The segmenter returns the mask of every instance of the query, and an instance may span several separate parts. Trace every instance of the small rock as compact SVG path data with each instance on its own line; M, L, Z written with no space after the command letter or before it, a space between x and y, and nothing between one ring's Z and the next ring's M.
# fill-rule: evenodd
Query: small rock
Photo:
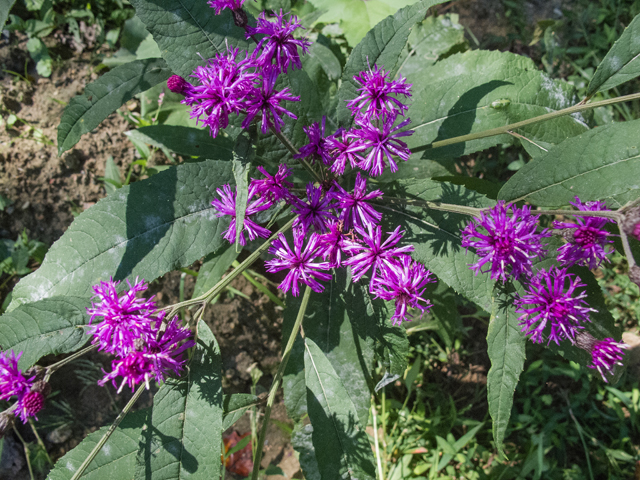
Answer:
M70 426L66 425L62 425L48 434L46 438L50 442L54 444L60 444L66 442L71 436L73 432Z

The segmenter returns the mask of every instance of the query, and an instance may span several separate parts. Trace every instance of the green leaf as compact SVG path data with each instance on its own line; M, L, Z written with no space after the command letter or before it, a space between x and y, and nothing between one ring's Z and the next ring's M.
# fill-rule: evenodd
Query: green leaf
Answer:
M179 379L169 379L156 393L147 428L143 434L141 447L137 458L136 479L161 480L189 478L206 480L220 476L223 414L223 400L221 378L221 359L218 345L211 331L204 321L198 323L198 343L188 367Z
M58 129L58 154L61 154L74 146L83 134L91 131L119 107L139 93L143 92L155 85L168 79L171 73L163 59L151 59L136 61L122 65L108 72L86 87L84 94L74 97L64 111Z
M206 158L224 160L231 160L233 152L233 142L228 138L221 135L212 139L207 129L199 129L182 126L154 125L137 129L126 133L130 138L134 138L159 148L165 147L181 155L196 156Z
M26 44L31 57L36 64L36 69L38 74L44 77L49 77L52 72L53 61L45 44L39 38L31 37Z
M222 431L225 431L238 421L243 414L252 406L258 404L258 397L250 394L231 394L229 395L224 395L223 406L224 415L223 420Z
M236 252L240 253L243 248L240 241L243 234L245 213L247 209L249 180L248 178L251 162L255 157L255 151L248 132L244 132L237 136L234 148L232 166L236 187L235 212L235 228L236 232L235 243Z
M105 165L105 174L104 178L105 182L105 187L107 194L115 192L117 189L122 187L122 178L119 169L115 163L113 158L111 155L107 157Z
M310 424L305 425L299 421L295 426L292 434L291 441L293 447L299 454L299 460L300 466L304 474L305 480L320 480L322 479L315 453L315 449L312 440L313 426Z
M390 325L384 325L380 327L379 344L381 351L381 360L386 369L384 376L375 387L375 391L377 392L387 385L402 377L408 365L407 359L409 352L409 341L407 337L406 331L403 327Z
M489 407L489 412L493 421L493 434L495 443L499 453L504 453L502 446L512 409L514 393L526 358L525 350L526 338L518 324L518 317L513 306L513 294L501 291L501 286L494 291L493 306L487 336L488 353L491 363L491 367L487 376L487 391Z
M607 90L640 76L640 14L635 17L603 59L590 82L588 87L586 96L590 97L597 92Z
M640 128L640 119L628 122L622 122L600 127L573 138L569 138L543 156L523 166L503 187L499 193L499 198L508 201L516 201L525 200L539 206L552 207L566 206L578 196L582 201L605 200L610 208L620 207L629 201L636 199L640 194L640 186L637 179L640 174L640 144L638 140L638 132Z
M328 358L344 384L349 386L348 396L355 407L359 421L365 425L368 420L372 387L370 373L373 366L375 339L377 335L378 326L384 319L371 303L366 284L352 284L344 268L335 271L332 281L326 284L324 292L311 294L303 323L305 337L313 340ZM285 371L283 382L286 407L291 418L298 419L306 413L306 389L304 381L304 348L302 340L298 335ZM301 298L288 296L283 329L283 342L288 338L298 312Z
M307 337L304 339L305 349L304 361L305 367L305 381L307 388L307 401L309 418L313 427L312 439L322 479L331 480L339 478L358 479L375 479L374 461L370 444L362 426L358 421L356 409L345 386L330 362L314 341Z
M59 295L89 296L92 285L112 277L116 280L143 278L149 282L169 271L186 266L214 251L226 242L221 235L230 220L216 218L210 203L215 195L215 188L222 184L234 182L230 162L208 160L170 168L150 178L119 189L78 216L60 239L52 246L40 268L16 284L10 310L21 304Z
M20 306L11 312L0 316L0 345L3 351L12 350L16 353L23 352L19 362L19 368L24 369L35 364L40 358L51 354L56 355L76 351L87 343L91 337L85 334L84 326L89 322L90 317L86 312L86 308L92 304L85 298L67 296L63 297L54 297Z
M532 59L505 52L475 50L460 54L453 55L429 67L407 76L407 82L413 84L411 103L407 116L411 118L414 134L406 139L407 144L415 151L414 157L433 159L453 158L468 154L500 144L511 144L519 140L507 134L479 139L435 149L424 147L434 142L502 126L566 108L577 102L573 86L559 80L553 80L544 73L538 71ZM574 136L589 130L585 120L580 113L513 130L530 140L557 144L569 137Z
M7 0L9 1L2 2L0 5L0 31L4 30L5 25L12 7L15 2L15 0Z
M80 478L84 480L102 480L106 478L110 480L131 480L136 463L136 456L139 445L139 439L147 418L150 413L149 409L144 409L127 415L89 466L85 472ZM104 427L88 435L78 446L74 448L57 461L55 467L48 475L47 480L70 480L73 475L105 433L109 427Z
M337 81L340 77L342 73L342 69L339 61L335 54L326 46L318 42L314 42L310 47L308 53L303 58L303 63L305 70L314 69L309 64L312 59L315 64L323 70L329 80L333 81Z
M212 288L221 280L224 273L228 270L239 254L232 245L225 248L219 249L213 253L209 254L204 260L198 274L194 288L193 297L200 296Z
M391 77L395 76L398 61L407 41L412 28L417 23L425 18L428 9L433 6L442 3L442 0L423 0L413 5L404 7L375 25L358 44L350 54L342 76L342 84L338 93L338 118L341 127L348 127L352 124L353 118L350 111L346 106L346 100L351 100L357 97L360 84L353 79L355 75L376 65L391 73ZM359 18L351 16L361 14L344 9L344 13L340 13L340 10L332 8L331 11L343 18ZM355 8L368 7L369 3L358 0L348 0L350 6ZM398 2L393 0L394 11L399 7L413 2ZM321 8L321 5L316 4L318 0L313 1L317 8Z
M191 75L194 69L219 53L226 51L226 41L231 46L245 51L249 46L244 30L235 26L231 10L225 9L219 16L202 0L164 0L160 2L149 0L131 0L137 15L151 33L168 65L174 73L186 78Z

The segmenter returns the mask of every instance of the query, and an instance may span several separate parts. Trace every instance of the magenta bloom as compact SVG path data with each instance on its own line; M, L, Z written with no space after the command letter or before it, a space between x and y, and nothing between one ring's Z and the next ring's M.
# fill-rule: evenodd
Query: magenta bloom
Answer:
M616 365L622 366L623 350L630 347L623 342L617 342L612 338L606 338L602 340L597 339L587 332L580 332L576 339L577 346L585 350L591 355L592 363L588 367L593 369L597 369L605 382L608 382L608 376L613 375Z
M511 205L505 206L504 201L499 201L495 207L481 213L481 217L468 224L462 232L462 246L467 248L473 247L481 258L477 263L469 266L476 274L491 271L491 278L495 280L500 279L504 282L510 276L517 280L521 275L529 276L532 271L532 260L537 257L542 257L545 251L541 243L543 238L550 235L545 228L541 233L536 233L538 217L530 214L530 208L526 206L521 209ZM489 263L490 268L482 270Z
M354 80L363 85L358 89L360 95L348 103L347 107L351 110L353 115L361 115L366 118L378 117L393 114L405 115L403 113L409 108L392 95L403 95L407 97L411 96L410 89L412 84L406 84L406 79L401 77L397 80L389 80L390 72L386 72L375 66L373 70L360 72L360 74L354 76Z
M103 386L110 380L115 388L117 388L117 393L120 393L126 384L133 390L136 384L143 382L147 384L147 390L149 387L149 381L152 377L153 373L153 366L151 360L142 352L134 350L124 357L112 361L112 371L106 375L102 380L98 381L98 385ZM116 377L123 377L119 386L116 381Z
M258 74L252 71L256 66L252 58L246 56L246 51L244 59L236 60L240 51L229 47L226 54L219 54L205 66L198 66L191 76L199 80L199 85L193 86L186 93L183 103L192 107L190 116L209 128L212 137L216 137L221 129L226 128L229 123L229 115L233 113L238 114L247 108L248 104L247 99L256 91L255 82L258 78Z
M171 92L180 94L186 96L192 94L192 85L183 78L177 75L172 75L167 81L167 87Z
M614 220L598 217L583 217L576 215L575 223L554 221L553 228L567 231L564 237L569 241L558 249L559 253L557 260L564 266L583 265L591 269L599 267L608 254L612 253L613 248L605 249L606 245L614 242L608 238L612 235L604 229L605 224ZM577 196L576 201L570 203L579 210L586 211L608 211L604 203L599 201L582 203Z
M383 173L387 161L392 172L399 170L393 157L396 156L406 162L409 158L411 153L406 143L398 139L402 137L413 135L413 130L406 130L401 132L395 133L396 132L410 123L409 117L395 127L392 127L397 115L393 113L384 118L381 129L378 128L367 119L363 118L356 118L356 124L361 128L358 130L353 130L352 134L361 140L364 145L371 149L364 159L358 166L362 169L368 171L371 176L378 176Z
M339 218L343 223L343 229L348 230L353 226L364 228L378 224L382 217L382 214L378 212L370 205L367 202L383 196L383 192L379 190L375 190L369 193L366 192L366 179L357 173L354 190L351 194L345 190L336 182L334 182L335 189L331 194L332 198L337 200L336 210L341 212Z
M215 215L217 217L228 215L232 217L231 222L223 237L231 243L235 243L236 237L236 203L237 187L236 192L232 192L230 185L227 184L215 190L221 198L213 200L211 203L217 211ZM269 230L259 225L248 217L253 214L270 208L271 203L264 203L264 198L259 198L251 202L251 198L255 195L255 186L249 192L242 233L240 235L240 243L242 246L246 245L245 232L247 233L250 241L254 241L257 237L268 238L270 234Z
M331 274L320 271L331 269L328 262L312 262L320 254L319 235L312 232L306 247L303 249L305 233L301 228L293 228L294 250L290 248L284 235L280 233L268 251L277 257L264 263L268 272L277 272L283 270L289 270L279 288L285 292L291 291L294 296L299 296L299 287L298 282L302 282L316 292L321 292L325 289L317 280L327 281L331 280Z
M116 289L120 282L111 281L103 282L93 287L94 299L99 299L96 303L92 302L92 308L87 308L87 313L91 315L89 333L94 336L92 343L99 343L99 349L120 356L126 356L134 347L134 342L148 332L150 319L156 312L156 307L153 299L137 298L137 294L146 290L148 286L147 282L135 280L133 287L127 279L129 289L119 296ZM96 317L103 317L103 321L97 324L91 325Z
M325 134L325 124L326 118L324 115L320 126L317 121L308 127L303 127L304 132L306 133L310 141L308 144L300 148L300 153L294 155L294 158L303 158L310 157L314 160L319 159L326 165L331 164L331 157L329 154L327 139L324 138Z
M431 277L431 273L422 264L415 262L408 256L402 256L399 263L389 265L378 278L373 286L372 293L386 301L395 300L395 312L391 318L396 325L409 320L408 308L415 308L424 312L432 306L430 300L422 298L427 284L437 281Z
M260 89L255 89L248 93L248 100L246 104L246 110L247 116L242 124L242 128L247 128L256 116L260 114L261 126L261 131L264 135L271 127L278 131L285 125L280 115L286 115L294 119L298 117L280 105L281 101L299 101L301 97L290 94L288 87L280 91L275 90L275 87L278 75L278 70L274 67L265 67L262 71L262 77L263 81Z
M345 237L342 228L342 222L338 221L327 224L329 231L319 237L319 254L326 260L328 260L331 267L336 268L341 266L342 252L343 244Z
M293 226L301 225L306 233L312 225L316 232L322 233L328 230L327 223L337 219L332 212L332 207L330 206L331 198L331 190L323 196L323 192L322 187L314 187L312 183L308 183L306 188L307 194L307 201L301 200L296 198L293 206L292 211L298 215Z
M16 405L16 414L20 416L21 420L26 424L28 420L28 417L33 417L37 419L36 414L44 408L45 398L41 392L34 391L30 391L24 395L19 396Z
M269 202L277 202L282 199L286 199L290 197L289 189L293 187L292 183L285 180L293 172L290 168L284 164L280 164L275 175L271 176L263 167L259 166L256 168L266 177L263 179L252 179L250 187L256 196L265 198Z
M341 176L344 172L347 162L354 168L365 159L359 154L367 149L367 147L358 136L350 131L341 128L334 134L326 138L326 147L330 156L334 158L330 168L333 173Z
M284 20L284 15L281 8L279 15L274 13L275 23L267 20L266 13L262 12L258 17L256 28L247 26L246 38L259 34L265 35L258 43L256 52L261 52L255 62L262 68L272 65L274 59L278 72L286 73L289 67L303 69L298 51L298 46L304 53L308 52L311 42L305 38L295 39L293 34L297 28L302 28L295 15L291 15L287 21Z
M16 356L13 350L6 352L0 352L0 400L7 400L13 396L23 397L29 392L33 383L33 377L29 379L25 378L22 372L18 367L18 361L23 353L21 352Z
M245 1L246 0L210 0L206 3L215 10L216 15L219 15L224 9L228 8L232 10L237 10L241 8Z
M353 256L343 262L343 266L352 266L353 281L359 281L366 272L372 267L371 286L373 286L377 277L378 270L384 276L390 267L398 264L399 257L414 250L414 246L410 245L399 247L394 247L402 238L405 232L400 230L400 225L392 232L388 232L389 236L386 240L382 241L382 227L369 224L366 230L356 226L355 229L363 238L364 244L351 240L344 240L344 245L343 250Z
M546 326L549 325L548 343L554 341L557 345L562 339L567 339L574 343L577 331L584 328L583 324L590 321L588 313L596 310L587 307L585 291L577 292L576 289L585 287L577 276L570 274L564 269L559 269L554 266L547 270L542 269L534 276L526 286L526 294L515 298L516 312L522 314L519 319L519 324L525 334L530 336L532 341L536 343L541 343Z

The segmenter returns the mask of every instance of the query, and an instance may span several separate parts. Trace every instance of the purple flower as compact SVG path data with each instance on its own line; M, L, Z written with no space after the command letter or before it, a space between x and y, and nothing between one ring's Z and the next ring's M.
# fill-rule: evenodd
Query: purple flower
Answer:
M357 226L363 228L377 224L383 216L370 205L366 202L383 196L383 192L378 189L366 194L366 179L357 173L353 194L348 192L335 182L334 183L336 189L331 193L331 197L337 201L336 210L340 211L340 219L343 223L344 230L348 230L353 226Z
M275 63L279 72L286 73L289 67L303 69L298 51L299 46L303 53L308 52L311 42L304 38L294 39L293 34L296 29L302 27L295 15L291 15L287 21L284 20L284 15L281 8L279 15L274 13L275 22L271 22L267 20L266 13L262 12L258 18L256 27L246 26L247 33L245 37L249 38L254 35L259 34L265 35L258 43L256 52L262 52L256 59L256 63L262 68L272 65L272 62L275 58Z
M583 324L590 321L588 312L594 312L585 301L586 295L585 291L578 293L576 289L585 287L577 276L570 274L564 269L552 267L548 270L541 269L531 280L526 287L526 294L515 298L516 312L522 314L519 319L519 325L523 326L522 331L529 336L534 343L541 343L546 325L550 325L550 331L548 337L548 344L552 341L559 345L560 340L567 339L574 343L577 331L584 328Z
M215 199L211 203L217 211L215 215L217 217L228 215L232 217L231 222L223 237L231 243L235 243L236 237L236 202L237 186L236 192L232 192L230 185L227 184L215 190L222 199ZM264 198L259 198L253 201L250 200L255 194L255 186L249 192L242 233L240 235L240 245L244 246L246 242L244 235L245 231L251 241L255 240L257 237L268 238L270 234L269 230L259 225L249 218L249 216L256 213L270 208L271 203L264 203Z
M228 8L232 10L237 10L241 8L245 0L210 0L207 2L210 7L215 9L217 15L219 15L224 9Z
M386 240L382 241L382 231L381 226L374 226L369 224L366 230L356 226L355 229L363 238L364 244L351 240L344 240L344 251L355 256L344 261L343 266L352 266L353 278L354 281L359 281L368 270L373 266L373 271L371 281L371 286L373 286L379 269L384 276L386 270L393 265L397 265L399 259L395 258L414 250L412 245L394 248L397 243L401 240L405 232L400 230L400 225L392 232L388 232L389 236Z
M472 223L468 224L462 232L462 246L467 248L473 247L481 258L477 263L469 266L476 274L491 271L491 278L495 280L500 279L504 281L510 276L516 279L523 275L530 276L532 269L532 260L537 257L542 257L545 251L541 243L542 239L550 235L545 228L540 234L536 232L538 217L530 214L530 208L526 206L521 209L511 205L505 206L504 201L499 201L495 207L489 210L480 212L482 217L474 219ZM483 270L486 263L490 263L490 268Z
M623 342L617 342L612 338L606 338L602 340L597 339L587 332L580 332L576 339L577 346L585 350L591 355L592 363L588 367L593 369L597 369L604 381L608 383L608 376L613 375L616 365L622 366L623 350L630 347Z
M329 231L319 237L319 248L318 252L324 259L329 261L330 267L336 268L341 266L342 250L345 237L343 230L343 225L341 221L337 221L328 224Z
M45 398L41 392L35 391L30 391L24 395L20 395L16 403L16 412L20 417L24 424L27 424L28 418L33 416L37 420L36 414L44 408Z
M342 175L348 161L353 169L360 164L364 159L359 153L367 149L367 147L358 136L350 131L341 128L334 134L326 138L326 147L330 156L335 157L330 169L335 175Z
M396 98L390 95L403 95L407 97L411 96L410 89L412 84L406 84L406 79L401 77L394 81L389 79L391 72L386 72L375 66L373 70L360 72L360 74L354 76L354 79L363 86L357 89L360 93L358 97L350 101L347 106L351 110L353 115L361 115L367 118L386 116L392 114L396 115L398 114L403 115L408 108Z
M299 101L301 97L290 94L288 87L280 91L275 90L275 87L278 75L278 70L274 67L265 67L262 71L262 77L263 81L260 89L255 89L248 93L248 97L246 108L247 116L242 124L242 128L247 128L255 117L260 113L261 127L261 133L266 134L270 126L279 132L284 125L281 115L286 115L294 119L298 117L280 105L281 101Z
M392 127L397 115L394 112L384 119L381 130L375 126L367 119L361 118L356 120L356 124L361 128L358 130L353 130L352 134L361 140L364 145L371 149L364 160L358 166L362 169L368 171L371 176L377 176L383 173L386 164L385 159L386 159L392 172L396 172L398 168L393 156L397 156L404 161L408 160L411 154L407 144L397 138L413 135L413 130L408 130L396 133L397 131L410 123L409 117L395 127Z
M16 356L13 350L6 352L0 352L0 400L7 400L13 396L23 397L29 392L34 381L34 377L27 379L18 367L18 361L23 353L21 352Z
M135 385L144 381L149 389L149 381L152 377L153 373L153 366L151 360L142 352L133 350L123 358L119 358L112 361L112 371L106 375L102 380L98 381L99 386L104 386L108 381L112 381L113 386L117 389L117 393L120 393L126 384L133 390ZM123 377L119 386L116 381L116 377Z
M325 124L326 118L324 115L320 126L317 121L308 127L303 127L304 132L306 133L310 141L308 144L300 148L300 153L294 155L294 158L303 158L310 157L314 160L319 159L326 165L330 164L332 160L328 148L327 139L324 138L325 134Z
M422 298L427 284L435 282L431 277L431 273L422 264L415 262L408 256L402 256L399 264L392 264L385 268L374 284L372 291L376 296L386 301L395 300L395 312L391 318L395 326L412 316L407 312L407 308L416 308L424 312L432 306L429 300Z
M318 270L327 270L331 268L328 262L313 262L314 258L318 256L320 248L318 234L312 233L306 246L303 250L305 232L300 228L293 228L294 250L290 248L284 235L280 233L268 251L277 257L264 263L268 272L277 272L283 270L288 270L286 277L279 286L282 291L287 292L291 289L293 296L299 296L298 282L302 282L316 292L321 292L325 289L317 280L329 281L332 275Z
M275 175L271 176L263 167L259 166L256 168L266 177L263 179L252 179L250 189L259 197L264 197L269 202L277 202L282 199L288 199L291 195L288 190L293 187L292 183L285 180L293 172L290 168L284 164L280 164Z
M87 313L91 315L89 333L94 336L93 343L99 343L99 349L120 356L126 356L134 347L134 342L148 331L151 316L156 313L155 302L151 299L137 298L137 293L145 291L149 285L136 279L133 286L127 279L129 289L119 296L116 289L120 282L111 281L103 282L93 287L94 297L100 301L92 304L92 308L87 308ZM103 321L97 324L90 325L98 317L103 317Z
M248 71L256 67L253 59L244 52L245 58L237 61L239 50L228 47L226 54L219 54L205 66L198 66L191 76L199 80L199 85L193 86L188 91L182 103L191 106L191 112L190 116L209 128L212 137L216 137L221 129L226 128L229 123L229 115L233 113L238 114L247 107L247 99L256 89L254 83L258 78L258 73Z
M584 265L591 269L597 268L606 259L606 255L612 252L613 248L605 249L606 245L614 242L608 238L611 234L604 229L605 224L614 220L598 217L582 217L577 214L575 223L554 221L553 228L565 230L564 237L569 241L558 249L559 253L557 259L563 266ZM579 210L586 211L607 211L605 204L599 201L582 203L577 196L576 201L570 203Z
M301 225L306 233L312 225L317 232L322 233L328 230L327 222L337 219L331 212L332 208L330 205L331 199L331 190L323 196L323 191L321 186L315 188L312 183L308 183L306 188L307 194L307 201L301 200L296 198L293 205L292 212L298 214L293 226Z

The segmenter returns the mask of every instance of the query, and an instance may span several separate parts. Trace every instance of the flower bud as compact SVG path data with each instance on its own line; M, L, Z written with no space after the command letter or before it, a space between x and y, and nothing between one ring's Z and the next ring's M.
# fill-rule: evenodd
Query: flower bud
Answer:
M628 235L633 237L638 240L640 240L640 207L635 207L624 213L624 218L621 224L623 231Z
M248 24L248 17L246 13L242 8L237 8L239 9L233 9L232 11L235 25L241 28L245 28Z
M172 75L167 81L167 86L171 92L180 94L185 95L189 89L191 85L185 79L178 75Z
M23 402L23 406L26 416L34 416L44 407L45 399L44 395L42 393L35 391L31 391L24 396Z

